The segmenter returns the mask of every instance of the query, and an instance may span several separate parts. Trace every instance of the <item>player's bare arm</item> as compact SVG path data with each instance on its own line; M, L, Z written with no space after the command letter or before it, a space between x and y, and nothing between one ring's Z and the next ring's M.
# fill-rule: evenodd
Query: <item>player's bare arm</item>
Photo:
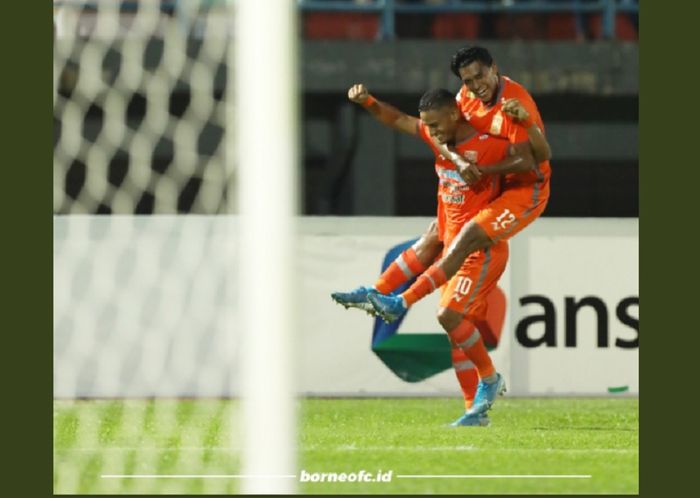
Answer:
M455 165L459 174L467 184L473 184L479 181L484 171L474 163L473 163L460 156L455 151L450 151L452 155L450 156L452 161Z
M513 118L516 122L524 127L527 131L529 141L533 151L534 158L538 163L551 159L551 149L544 135L537 124L533 122L529 113L519 100L514 98L505 100L502 106L503 112Z
M434 145L438 148L440 154L449 159L455 166L462 179L468 184L473 184L479 181L482 175L482 172L478 166L462 157L456 150L454 146L443 143L433 140Z
M483 167L478 167L482 174L493 175L499 175L513 173L522 173L535 170L537 164L532 152L530 144L527 141L515 144L511 144L509 148L509 156L500 162Z
M529 142L517 143L512 156L487 168L480 168L458 154L453 146L435 143L442 154L454 163L460 175L467 184L472 184L477 182L485 172L489 174L502 174L526 172L535 168L538 163L548 159L549 146L537 125L533 124L528 129Z
M418 118L406 114L387 103L378 100L371 95L365 85L360 83L352 86L348 91L348 99L353 102L363 106L369 112L380 122L390 127L402 132L413 135L418 135L418 130L419 122Z

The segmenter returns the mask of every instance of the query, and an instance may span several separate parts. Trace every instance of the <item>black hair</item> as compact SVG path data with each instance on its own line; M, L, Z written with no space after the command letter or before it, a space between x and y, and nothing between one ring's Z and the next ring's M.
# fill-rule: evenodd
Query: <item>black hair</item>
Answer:
M493 62L493 58L487 49L479 46L473 46L469 47L465 47L461 48L453 55L450 66L453 73L460 79L459 69L473 63L474 61L478 61L487 66L492 66Z
M420 100L418 108L419 112L421 112L439 109L448 106L455 106L455 95L443 88L429 90L424 93Z

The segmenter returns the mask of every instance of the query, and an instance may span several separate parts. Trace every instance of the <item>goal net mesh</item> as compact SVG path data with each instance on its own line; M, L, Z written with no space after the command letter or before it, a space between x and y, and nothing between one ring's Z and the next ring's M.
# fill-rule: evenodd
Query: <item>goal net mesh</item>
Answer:
M226 207L228 176L224 154L225 91L227 51L230 20L223 0L196 0L164 2L157 0L142 0L138 2L64 0L55 4L54 85L54 211L59 214L82 213L145 214L192 213L209 214L222 212Z
M239 360L232 332L236 283L236 247L232 242L230 217L210 215L231 213L233 161L225 161L226 72L231 29L228 2L213 0L161 1L54 1L54 492L58 494L107 493L234 493L241 484L232 479L130 478L123 476L231 475L239 470L238 403L230 398Z

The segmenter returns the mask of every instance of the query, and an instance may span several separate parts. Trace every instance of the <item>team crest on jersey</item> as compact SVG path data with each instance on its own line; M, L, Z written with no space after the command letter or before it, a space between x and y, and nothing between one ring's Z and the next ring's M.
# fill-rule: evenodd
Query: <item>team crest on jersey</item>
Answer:
M499 111L494 114L491 124L490 133L493 135L500 135L503 122L503 114Z

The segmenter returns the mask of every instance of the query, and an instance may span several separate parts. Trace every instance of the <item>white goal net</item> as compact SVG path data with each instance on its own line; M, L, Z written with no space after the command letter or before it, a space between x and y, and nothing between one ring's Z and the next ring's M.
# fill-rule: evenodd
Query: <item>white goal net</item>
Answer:
M226 2L219 0L193 0L174 2L143 0L136 2L63 0L55 3L54 84L55 147L54 152L54 211L61 214L80 213L148 214L153 213L216 213L225 211L229 172L226 168L224 134L226 114L226 65L231 23Z
M54 11L54 493L58 494L109 493L285 493L294 491L294 407L290 349L294 303L290 296L296 195L296 85L272 94L266 86L276 78L295 79L294 1L290 0L138 0L55 0ZM252 152L269 146L250 133L266 127L285 157L272 164L262 163ZM260 65L260 54L281 48L289 62L282 69ZM265 191L280 201L268 205L247 194L261 186L257 174L266 169ZM248 109L256 102L254 116L236 111ZM270 302L281 303L270 317ZM280 119L264 122L274 111Z

